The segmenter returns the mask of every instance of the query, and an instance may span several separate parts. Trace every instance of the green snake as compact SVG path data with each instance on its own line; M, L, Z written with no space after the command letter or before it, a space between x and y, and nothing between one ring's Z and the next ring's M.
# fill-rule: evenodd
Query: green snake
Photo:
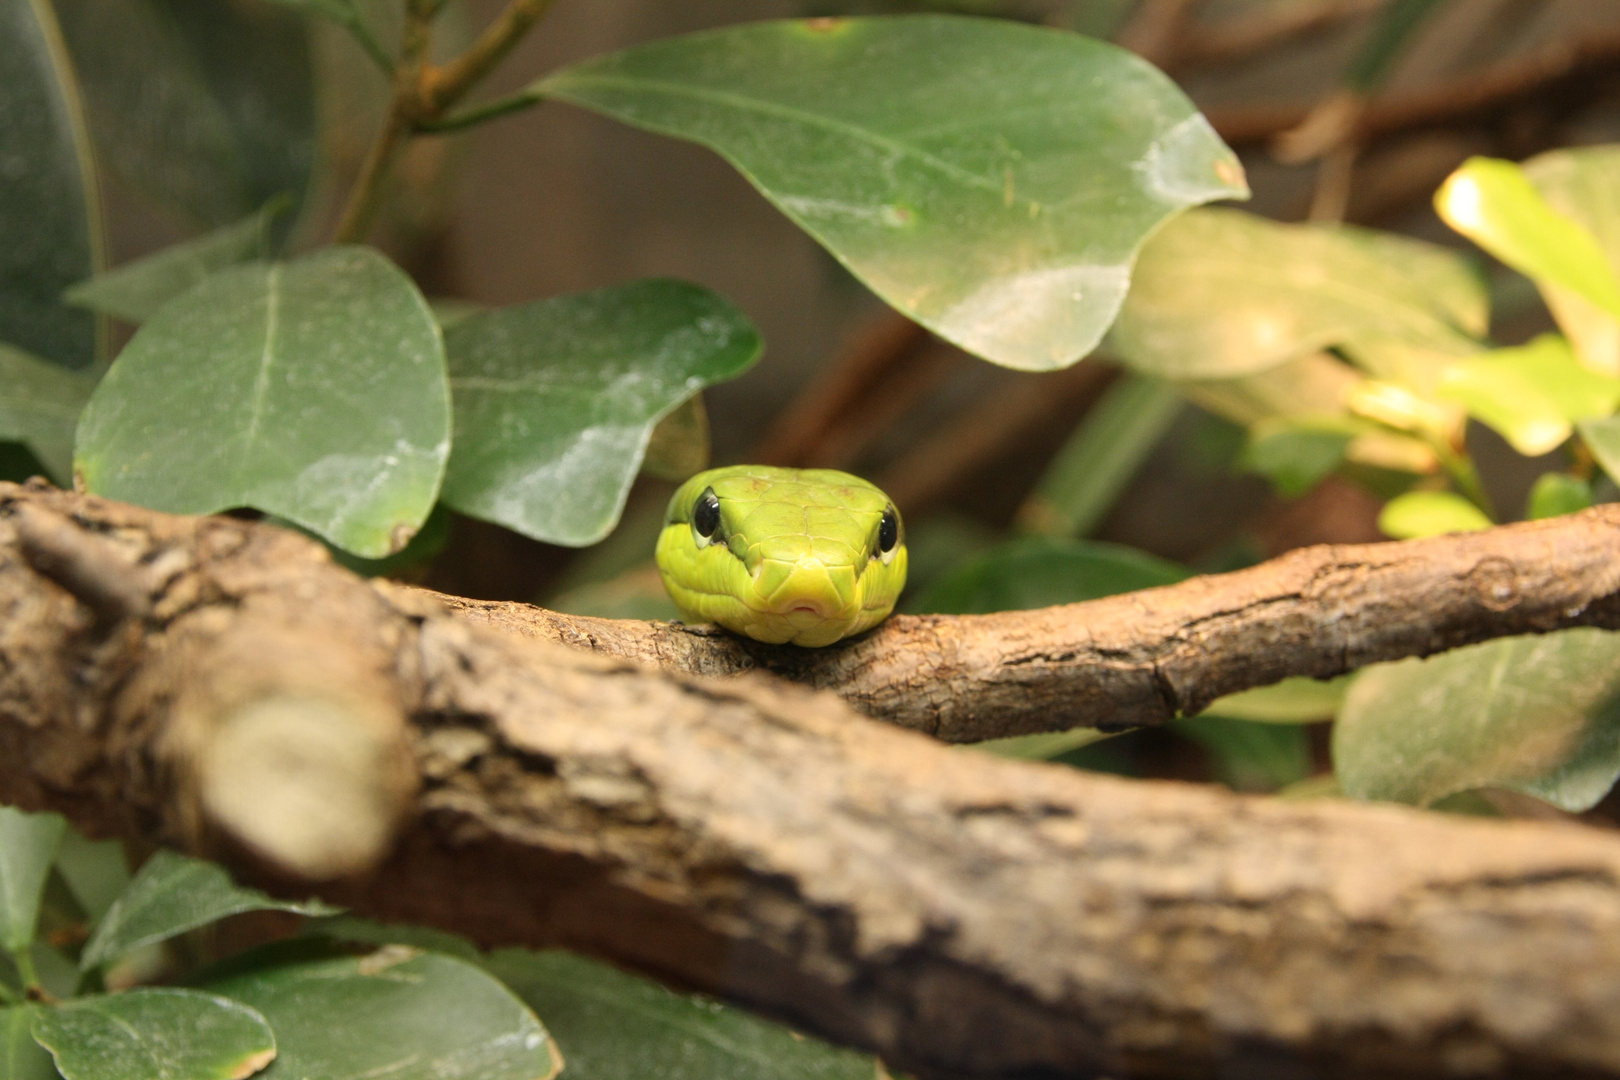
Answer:
M823 646L873 627L889 615L904 585L908 565L903 525L890 499L874 485L847 473L821 469L798 470L765 466L733 466L705 471L686 481L673 495L655 553L663 583L686 622L711 622L763 642Z

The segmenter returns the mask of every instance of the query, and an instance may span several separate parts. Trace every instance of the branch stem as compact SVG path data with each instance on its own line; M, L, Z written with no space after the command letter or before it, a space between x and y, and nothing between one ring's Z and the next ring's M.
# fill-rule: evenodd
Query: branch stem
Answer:
M433 119L458 101L496 66L547 11L555 0L511 0L507 7L462 54L448 64L424 72L422 103L428 106Z
M460 113L435 120L420 121L415 126L415 130L422 133L438 134L459 131L533 107L541 103L541 99L527 89L516 93L474 106Z

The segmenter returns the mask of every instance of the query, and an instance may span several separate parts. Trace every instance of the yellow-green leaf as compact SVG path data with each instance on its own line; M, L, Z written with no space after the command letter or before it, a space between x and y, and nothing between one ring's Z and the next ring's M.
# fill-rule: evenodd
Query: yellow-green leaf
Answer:
M1491 527L1493 523L1481 510L1462 496L1450 492L1414 491L1398 496L1387 503L1379 515L1378 526L1385 534L1397 539L1421 538L1449 533L1481 530Z
M1620 405L1620 379L1595 372L1577 359L1565 337L1547 333L1524 346L1501 349L1455 362L1447 368L1440 386L1441 394L1461 403L1471 415L1493 428L1523 455L1537 456L1551 451L1570 437L1573 421L1608 416Z
M1613 316L1620 317L1620 281L1593 234L1569 216L1553 208L1516 163L1475 156L1453 173L1436 193L1435 205L1444 221L1511 267L1536 281L1568 289Z

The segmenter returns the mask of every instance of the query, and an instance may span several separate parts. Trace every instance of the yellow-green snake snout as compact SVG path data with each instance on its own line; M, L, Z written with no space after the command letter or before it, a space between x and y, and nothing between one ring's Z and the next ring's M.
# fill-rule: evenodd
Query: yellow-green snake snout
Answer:
M684 483L671 500L655 555L663 582L686 622L709 621L764 642L822 646L873 627L891 612L905 581L907 559L902 522L889 499L875 485L835 470L799 470L762 466L734 466L702 472Z

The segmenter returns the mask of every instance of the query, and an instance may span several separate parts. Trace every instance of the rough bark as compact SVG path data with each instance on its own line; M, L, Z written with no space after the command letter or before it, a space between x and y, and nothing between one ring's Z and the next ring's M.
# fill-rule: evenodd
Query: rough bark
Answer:
M1309 547L1239 572L1195 578L1176 585L1048 609L977 616L896 616L858 639L814 651L748 642L711 627L572 617L525 605L438 597L460 614L514 632L692 674L720 676L758 669L837 694L866 714L955 743L1087 725L1113 729L1154 724L1199 711L1217 697L1294 676L1329 677L1380 661L1423 655L1493 638L1577 626L1620 627L1620 503L1570 516L1418 541Z
M1430 1076L1451 1073L1620 1076L1620 838L1563 824L1475 822L1349 803L1283 804L1179 784L1131 782L981 756L861 717L836 697L755 675L720 680L661 670L478 627L409 592L368 587L296 535L233 520L174 518L54 492L6 487L0 502L0 800L61 809L92 830L174 841L248 869L308 877L361 866L370 825L334 844L309 823L354 813L398 830L392 853L368 872L322 885L324 894L377 916L421 920L498 943L565 943L775 1010L929 1076L1155 1075ZM257 782L257 814L285 825L267 829L244 817L229 785Z

